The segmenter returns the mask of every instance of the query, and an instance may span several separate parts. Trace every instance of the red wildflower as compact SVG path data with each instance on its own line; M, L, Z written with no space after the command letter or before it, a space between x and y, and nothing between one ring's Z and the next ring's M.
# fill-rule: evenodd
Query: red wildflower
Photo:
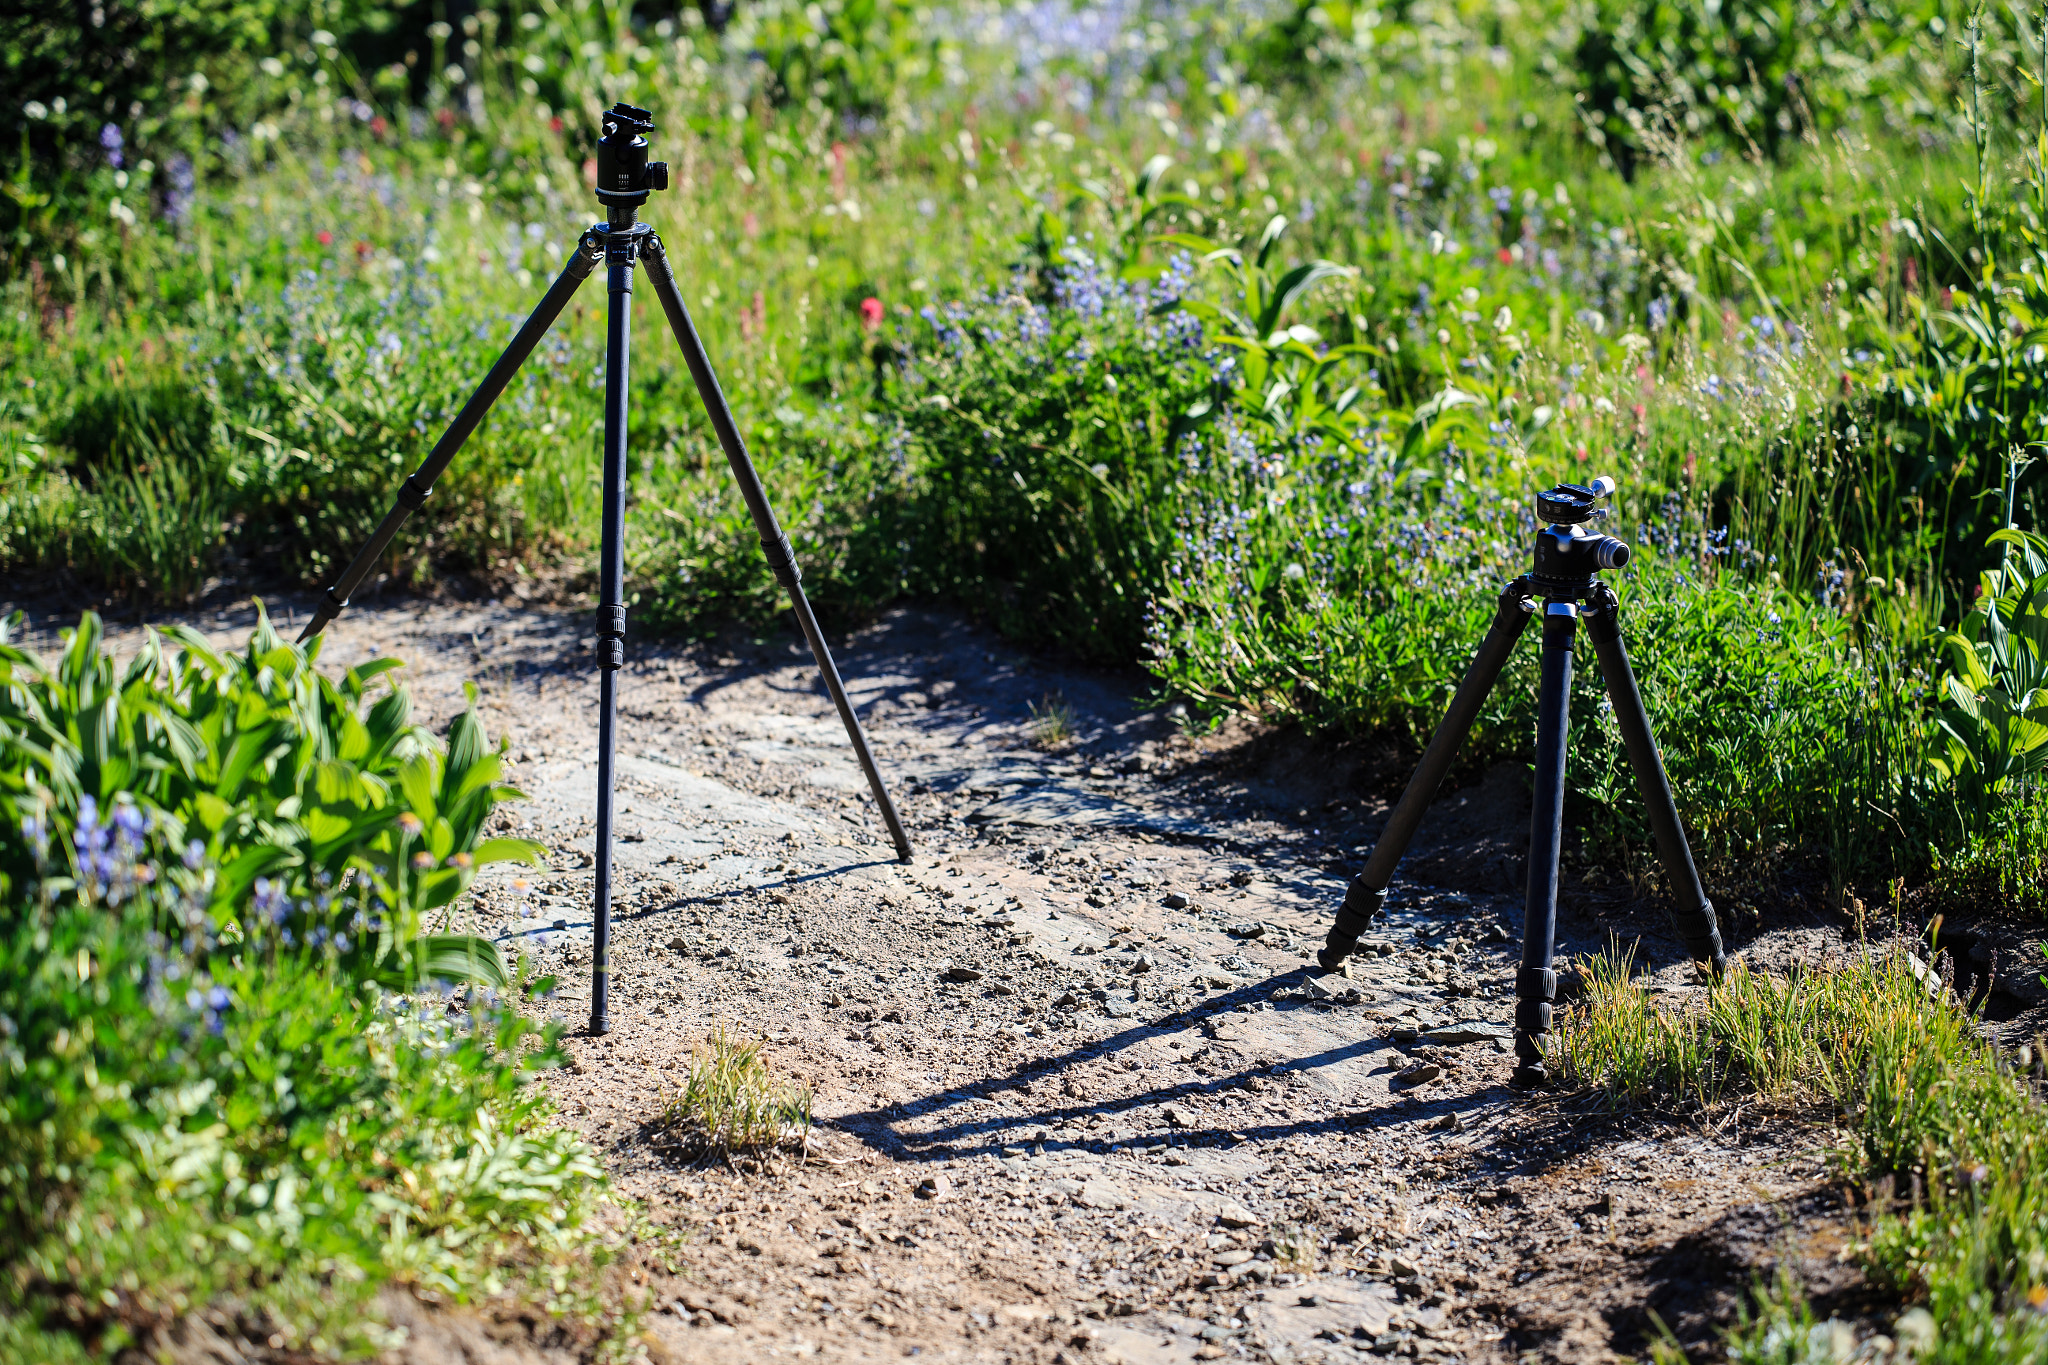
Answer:
M861 322L864 330L873 331L879 327L884 317L884 306L878 298L868 297L863 300L860 305Z
M316 239L320 245L325 246L331 245L333 241L333 235L331 231L325 230L321 230L316 235Z

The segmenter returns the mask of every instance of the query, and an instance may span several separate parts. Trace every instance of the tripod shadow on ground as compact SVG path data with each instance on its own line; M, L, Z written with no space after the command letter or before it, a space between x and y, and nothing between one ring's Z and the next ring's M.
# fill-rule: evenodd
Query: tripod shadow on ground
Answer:
M1499 1107L1506 1093L1410 1101L1391 1112L1363 1103L1352 1112L1292 1122L1249 1122L1232 1126L1179 1123L1145 1111L1167 1109L1177 1100L1218 1096L1258 1083L1340 1069L1352 1075L1393 1072L1409 1060L1385 1037L1373 1036L1265 1064L1244 1064L1211 1072L1199 1081L1187 1080L1114 1098L1076 1094L1072 1103L1049 1105L999 1117L928 1123L966 1105L1009 1097L1031 1098L1033 1087L1148 1042L1185 1035L1261 1006L1275 990L1298 983L1303 973L1290 972L1252 983L1158 1018L1155 1022L1094 1039L1063 1054L1035 1059L1006 1073L973 1084L838 1117L830 1123L899 1159L928 1162L1030 1150L1034 1154L1085 1151L1106 1154L1118 1148L1226 1146L1424 1121L1457 1114L1459 1122ZM1153 1126L1109 1140L1041 1133L1074 1120L1133 1116ZM1304 1001L1270 1007L1278 1016L1321 1012Z

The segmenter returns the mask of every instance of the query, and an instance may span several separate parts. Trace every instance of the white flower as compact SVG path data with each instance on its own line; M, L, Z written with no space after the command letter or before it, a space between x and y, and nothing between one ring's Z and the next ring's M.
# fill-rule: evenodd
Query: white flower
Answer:
M30 99L23 107L24 114L31 120L38 121L46 119L49 113L48 107L40 101Z

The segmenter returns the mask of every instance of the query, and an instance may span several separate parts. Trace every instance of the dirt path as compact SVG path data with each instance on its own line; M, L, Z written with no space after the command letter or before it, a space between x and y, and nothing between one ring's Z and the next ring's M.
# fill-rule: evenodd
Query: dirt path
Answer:
M1145 680L1039 664L949 617L904 611L845 642L840 660L918 845L911 866L893 862L848 747L807 659L790 639L673 649L634 643L625 683L613 1033L574 1041L576 1068L549 1080L564 1111L658 1220L690 1230L681 1275L657 1280L656 1359L746 1362L787 1357L1032 1362L1412 1358L1591 1361L1646 1354L1658 1319L1697 1353L1758 1276L1786 1257L1833 1302L1854 1309L1861 1288L1835 1260L1846 1218L1823 1182L1818 1135L1736 1113L1715 1130L1617 1121L1509 1090L1508 1022L1526 805L1511 770L1440 801L1366 955L1341 979L1316 980L1308 959L1385 806L1356 792L1360 759L1182 735L1171 716L1133 702ZM358 607L329 632L323 663L399 656L425 721L444 724L474 679L489 730L510 735L513 778L533 796L508 822L558 851L522 892L495 869L472 900L477 923L563 975L551 1012L578 1028L586 1015L595 692L586 615L505 604ZM756 1175L670 1164L650 1148L647 1126L710 1028L766 1035L774 1063L815 1085L820 1126L811 1163ZM1029 707L1051 695L1072 709L1072 740L1051 752L1033 746ZM1642 943L1660 989L1694 990L1672 944L1652 931ZM244 604L187 618L224 644L245 638L251 611ZM1766 956L1841 951L1821 930L1750 944ZM1566 952L1599 948L1610 924L1567 916ZM31 622L46 646L60 616Z

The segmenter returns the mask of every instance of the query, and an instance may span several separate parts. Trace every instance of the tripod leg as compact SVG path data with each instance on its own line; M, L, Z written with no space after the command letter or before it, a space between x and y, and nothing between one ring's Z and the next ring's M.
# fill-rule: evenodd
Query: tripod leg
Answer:
M681 295L658 236L649 241L643 251L650 278L754 522L769 566L789 593L800 624L874 796L900 860L909 860L911 844L884 782L820 628L800 584L800 572L786 534L780 528Z
M1494 619L1452 701L1394 809L1363 870L1351 883L1317 960L1325 971L1334 971L1356 947L1357 940L1378 913L1395 870L1455 756L1526 625L1528 582L1520 577L1503 588Z
M585 236L563 270L417 470L402 485L396 502L334 584L327 590L313 617L298 637L301 643L316 636L346 608L354 591L374 567L408 516L425 502L433 486L576 291L593 270L598 253L593 238Z
M1544 1081L1556 977L1551 967L1554 951L1570 694L1573 676L1573 643L1578 623L1578 608L1573 602L1551 601L1545 608L1532 819L1521 968L1516 975L1515 1050L1521 1064L1514 1075L1517 1084L1538 1084Z
M596 820L591 1012L589 1030L593 1036L608 1032L609 941L614 825L618 670L623 666L625 629L623 525L626 495L632 280L637 239L618 233L607 244L608 295L599 600L597 627L597 661L600 669L599 764Z
M1662 861L1675 898L1673 926L1693 960L1708 964L1716 977L1725 969L1726 961L1715 910L1702 887L1620 632L1617 599L1611 588L1601 583L1590 599L1586 626L1603 674L1630 763L1642 793Z

